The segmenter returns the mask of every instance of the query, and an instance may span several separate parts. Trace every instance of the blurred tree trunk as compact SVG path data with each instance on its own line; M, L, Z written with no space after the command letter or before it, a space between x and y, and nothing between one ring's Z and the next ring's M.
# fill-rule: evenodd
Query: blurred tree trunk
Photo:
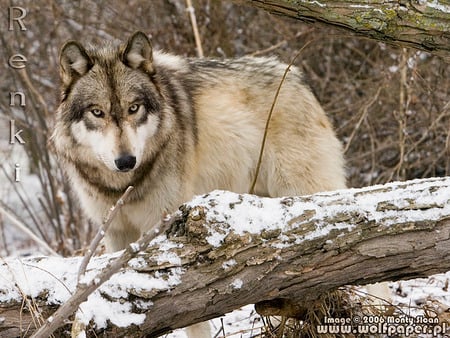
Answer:
M266 199L229 193L215 192L182 207L183 217L173 228L169 241L156 241L138 254L137 258L122 269L121 274L133 273L150 279L146 289L123 285L111 285L106 289L96 291L113 307L120 304L130 304L130 312L145 314L143 323L125 328L116 326L109 322L105 330L87 327L90 336L94 330L96 336L157 336L174 329L216 317L248 304L277 299L296 305L309 304L323 294L344 285L358 285L380 281L427 276L450 270L450 178L418 180L309 196L278 199ZM4 279L0 281L0 295L4 296L20 288L27 299L10 299L0 303L0 337L26 335L34 331L37 323L59 306L46 299L61 281L56 276L57 272L48 271L54 286L35 280L31 282L42 286L38 298L27 295L25 286L17 285L12 277L10 286L3 281L16 274L15 269L24 270L31 279L34 265L45 264L46 257L21 259L19 264L9 260L0 272ZM180 281L166 289L154 289L150 281L156 278L169 278L174 270L178 271ZM245 224L266 225L262 232L241 229ZM67 259L67 271L74 267L74 258L61 258L60 267ZM97 258L110 264L117 256L111 255ZM74 285L66 273L64 284ZM161 263L162 255L175 258ZM38 311L29 308L30 298ZM258 308L268 314L263 305Z
M306 21L320 22L350 30L358 34L388 43L420 49L443 57L450 61L450 6L448 1L405 1L401 0L393 1L331 1L327 0L311 1L265 0L236 0L236 2L250 5L262 8L270 12Z

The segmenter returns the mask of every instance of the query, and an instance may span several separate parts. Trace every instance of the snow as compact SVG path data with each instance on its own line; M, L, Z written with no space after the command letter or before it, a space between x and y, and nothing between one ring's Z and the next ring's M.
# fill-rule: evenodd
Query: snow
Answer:
M103 298L96 292L88 297L87 301L80 305L79 311L77 313L77 317L83 324L88 324L91 319L94 319L95 323L98 328L105 328L108 321L119 327L127 327L133 324L137 325L142 324L145 318L145 314L135 314L131 312L132 305L129 301L122 304L117 302L111 302Z
M248 305L227 314L219 318L216 318L210 321L212 328L213 337L223 337L223 332L225 332L225 337L230 338L246 338L257 337L257 334L261 332L263 325L261 318L255 311L253 305ZM178 329L163 337L166 338L188 338L184 329ZM217 336L216 333L220 333Z
M75 337L78 338L86 338L86 332L84 331L83 331L79 332L79 334Z
M211 235L206 238L209 244L213 245L215 247L219 247L223 241L227 234L223 233L222 234L216 231L211 231Z
M317 5L321 7L326 7L326 4L321 3L318 1L306 1L309 3Z
M238 263L233 259L229 259L231 260L226 261L222 264L222 268L225 270L227 270L236 265Z
M420 6L421 5L426 5L426 6L440 11L446 13L450 13L450 6L446 4L443 3L443 1L435 0L431 0L433 1L427 0L429 1L419 1ZM372 8L372 6L365 4L364 5L358 4L354 4L348 6L351 8L373 9ZM316 1L305 1L308 3L314 3L322 7L324 7L327 5L323 5ZM406 10L408 9L403 6L399 6L398 9L401 10ZM381 13L383 13L380 9L376 10Z
M53 257L31 257L29 258L9 258L1 260L0 271L0 302L20 301L23 295L34 298L47 294L48 304L62 304L66 302L76 289L78 267L81 263L82 257L65 258ZM87 324L92 319L98 328L106 327L108 320L117 326L124 327L134 324L139 325L145 320L145 315L132 313L131 308L135 305L143 309L151 308L152 302L141 302L134 304L127 300L128 291L147 293L153 290L168 290L181 283L181 276L184 272L180 267L168 269L169 273L142 274L132 270L123 270L115 274L96 291L81 305L77 315L78 319ZM88 265L88 269L82 279L82 283L87 283L97 278L94 270L105 268L111 260L117 257L121 252L114 254L94 257ZM101 294L109 296L112 300L107 300Z
M237 289L241 289L243 285L243 281L240 279L235 279L231 284L232 288Z
M314 5L321 7L326 7L326 4L320 2L315 0L302 0L302 2Z
M158 244L160 253L157 257L157 265L163 265L164 263L168 263L171 265L177 266L181 266L181 259L174 253L169 251L170 249L183 247L183 244L173 242L167 239L166 235L161 235L156 238L150 243L151 245Z
M163 263L167 262L173 265L181 266L181 259L175 253L171 252L164 251L158 255L157 259L157 263L158 265L162 265Z
M393 65L389 67L388 70L392 73L396 73L398 71L399 67L397 65Z
M368 9L372 8L372 7L368 5L364 5L356 4L354 5L349 5L350 8L361 8Z
M307 197L283 198L257 198L253 195L243 194L217 190L205 195L196 197L186 205L201 207L206 211L207 219L209 224L207 242L217 248L231 232L240 235L247 233L257 234L279 230L278 238L281 242L274 244L281 249L289 238L282 233L296 227L301 227L315 221L316 229L296 238L296 243L325 236L332 230L351 230L355 225L344 221L329 225L326 220L331 218L335 219L342 215L359 215L370 221L383 221L384 226L401 223L416 222L422 220L436 220L450 213L450 188L445 186L450 184L450 178L436 178L423 181L416 180L409 183L416 183L412 186L399 182L394 182L387 185L322 193ZM400 218L395 209L399 208L404 210ZM436 207L424 209L421 206L430 204ZM434 189L430 188L442 182L442 187ZM380 207L387 202L393 207Z
M445 13L450 13L450 6L442 3L442 1L434 0L432 1L427 1L426 3L427 7L430 7L436 9Z

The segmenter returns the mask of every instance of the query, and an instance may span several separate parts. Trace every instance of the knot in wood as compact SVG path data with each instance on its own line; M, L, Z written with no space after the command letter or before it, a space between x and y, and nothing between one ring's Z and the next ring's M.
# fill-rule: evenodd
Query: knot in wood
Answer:
M204 208L199 206L196 206L190 210L187 218L186 227L186 231L189 239L196 239L202 242L206 242L206 237L209 231L206 225L206 216Z

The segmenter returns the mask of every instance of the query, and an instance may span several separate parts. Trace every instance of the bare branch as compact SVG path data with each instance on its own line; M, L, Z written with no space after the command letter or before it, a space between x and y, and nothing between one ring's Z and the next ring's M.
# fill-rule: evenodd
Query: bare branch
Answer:
M368 37L385 42L408 47L412 47L430 52L450 60L450 34L448 28L450 24L450 7L448 3L434 4L430 1L379 1L373 2L351 0L347 1L299 1L277 0L234 0L239 3L243 3L262 8L270 12L306 21L316 21L343 28Z

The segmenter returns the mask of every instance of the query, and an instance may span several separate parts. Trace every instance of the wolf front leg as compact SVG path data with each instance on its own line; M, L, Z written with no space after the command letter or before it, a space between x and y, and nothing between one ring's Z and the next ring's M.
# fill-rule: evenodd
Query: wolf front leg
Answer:
M115 226L115 224L112 224L111 228L106 231L105 237L105 241L106 251L110 253L124 249L129 243L133 243L139 239L141 234L138 229L129 224L119 227Z
M209 322L201 322L188 327L185 329L186 333L189 338L212 338L211 330L211 326Z

